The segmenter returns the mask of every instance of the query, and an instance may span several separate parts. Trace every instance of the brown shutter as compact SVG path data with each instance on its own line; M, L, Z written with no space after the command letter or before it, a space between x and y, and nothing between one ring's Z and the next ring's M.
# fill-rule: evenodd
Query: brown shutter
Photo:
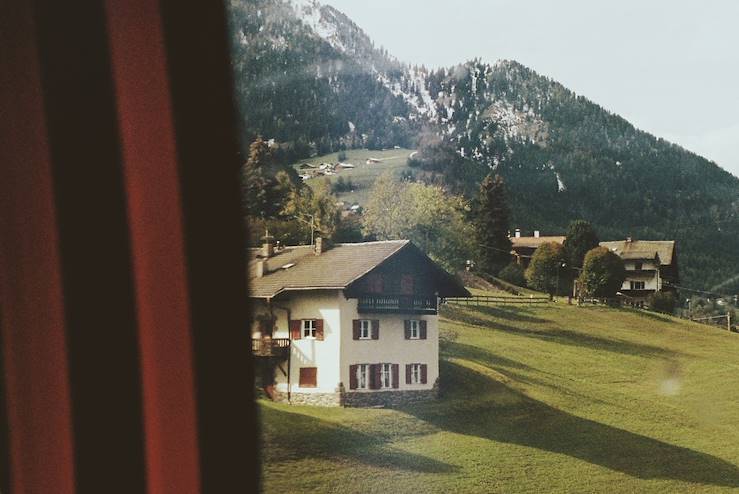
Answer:
M299 371L299 387L317 387L317 367L302 367Z
M324 338L324 323L323 319L317 319L316 321L315 319L316 335L316 339L319 340L323 340Z
M405 368L406 372L406 384L411 384L412 364L406 364Z
M301 329L302 321L300 320L290 320L289 324L290 328L291 338L295 340L300 339L302 335L301 334Z
M413 295L414 291L414 279L413 275L407 274L402 274L400 280L400 290L401 294L406 295Z
M350 365L349 372L350 373L349 378L349 388L352 389L357 389L358 385L357 378L357 370L358 366L356 365Z
M354 340L358 340L359 339L360 331L360 320L353 320L352 323L353 338Z
M398 388L399 386L399 364L392 364L391 369L391 379L392 387L394 388Z
M380 382L380 364L371 364L370 366L369 385L370 389L378 389Z
M405 320L404 323L404 327L405 339L410 339L410 328L411 324L410 320Z
M378 340L379 338L380 323L379 320L372 320L371 323L371 336L373 340Z
M426 384L427 382L427 365L425 364L421 364L421 384Z
M419 334L419 338L422 339L427 339L427 321L422 319L419 323L420 327Z

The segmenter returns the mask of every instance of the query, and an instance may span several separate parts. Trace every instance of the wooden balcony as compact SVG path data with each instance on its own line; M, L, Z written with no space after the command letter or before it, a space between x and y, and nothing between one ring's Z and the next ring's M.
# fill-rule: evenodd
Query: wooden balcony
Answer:
M438 310L437 298L434 296L421 297L423 296L383 295L367 295L358 297L358 313L387 313L410 314L437 314Z
M257 357L274 358L287 358L290 350L290 338L264 338L256 339L252 339L252 349L253 355Z

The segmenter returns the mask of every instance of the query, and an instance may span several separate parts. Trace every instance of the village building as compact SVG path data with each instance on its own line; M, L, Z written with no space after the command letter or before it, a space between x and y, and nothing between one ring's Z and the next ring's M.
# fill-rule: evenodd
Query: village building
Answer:
M534 253L542 244L552 242L563 244L565 236L541 236L538 230L534 231L534 236L521 236L521 230L516 228L514 236L510 237L512 248L512 254L516 263L526 270Z
M657 291L676 291L675 285L679 284L679 272L677 260L677 249L675 241L656 241L634 240L630 237L622 241L615 241L601 242L600 245L609 249L620 256L623 260L626 273L626 278L620 291L624 295L635 305L640 306L644 305L648 296Z
M411 401L433 398L437 394L439 373L439 338L438 309L440 298L470 295L460 282L437 265L409 241L388 241L329 245L319 237L315 246L285 247L277 251L267 237L262 249L249 249L249 275L253 320L252 329L252 349L257 361L258 383L273 400L294 403L333 406L358 406L395 405Z

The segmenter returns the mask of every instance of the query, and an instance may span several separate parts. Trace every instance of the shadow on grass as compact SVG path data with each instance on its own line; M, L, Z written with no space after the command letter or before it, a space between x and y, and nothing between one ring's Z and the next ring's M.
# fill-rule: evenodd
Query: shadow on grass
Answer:
M460 308L468 308L480 313L485 314L500 319L504 319L512 321L534 323L543 323L550 322L546 319L530 315L526 307L489 306L472 306L456 305L454 306L445 306L443 310L453 313Z
M263 430L266 436L267 447L263 461L277 462L309 458L344 459L363 464L397 470L405 470L424 473L455 473L459 468L424 456L392 448L387 445L384 440L373 435L363 433L334 423L298 413L271 408L268 410L262 409L261 417ZM272 429L286 430L290 433L271 434Z
M496 380L458 364L442 361L443 389L450 390L439 402L422 406L408 407L406 411L442 430L525 446L572 457L641 479L667 479L725 487L739 487L739 467L716 457L573 415L532 399Z
M675 356L677 352L655 346L610 338L606 338L585 333L558 328L549 328L536 329L514 326L497 321L478 317L474 315L453 309L447 316L454 321L478 327L545 341L550 341L560 344L574 346L596 350L602 350L626 355L647 356L661 356L666 357Z

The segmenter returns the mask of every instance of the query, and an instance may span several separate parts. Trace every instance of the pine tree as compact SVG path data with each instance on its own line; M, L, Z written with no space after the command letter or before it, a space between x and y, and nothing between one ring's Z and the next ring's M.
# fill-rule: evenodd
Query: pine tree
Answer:
M512 245L508 235L509 229L509 211L506 203L504 182L501 176L490 173L481 184L474 219L479 246L479 260L478 265L483 272L494 275L510 262Z
M563 246L565 251L565 258L570 267L575 268L582 267L584 258L586 253L599 245L599 239L592 225L588 222L584 220L577 220L570 223Z

